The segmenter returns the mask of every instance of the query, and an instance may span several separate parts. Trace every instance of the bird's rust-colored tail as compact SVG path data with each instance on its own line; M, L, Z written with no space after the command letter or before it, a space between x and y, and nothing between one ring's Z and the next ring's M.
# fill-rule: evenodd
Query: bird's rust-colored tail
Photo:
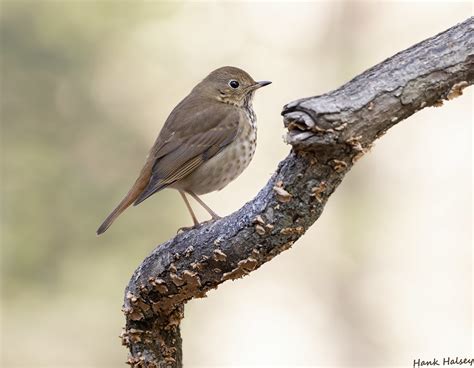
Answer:
M116 208L111 212L98 229L96 233L100 235L106 231L112 224L119 215L133 203L141 195L143 191L147 186L151 175L151 171L153 160L149 157L145 165L141 171L136 181L132 187Z
M97 235L100 235L106 231L112 224L117 217L127 208L134 202L141 192L137 191L132 188L119 204L109 215L100 226L97 231Z

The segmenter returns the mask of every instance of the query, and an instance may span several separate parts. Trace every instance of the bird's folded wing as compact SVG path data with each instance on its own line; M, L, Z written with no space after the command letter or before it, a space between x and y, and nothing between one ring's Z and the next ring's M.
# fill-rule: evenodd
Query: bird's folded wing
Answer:
M135 206L156 192L187 176L203 163L213 157L234 140L243 122L244 116L240 110L232 106L228 106L216 102L216 104L209 104L207 108L201 110L193 115L188 114L184 105L177 111L172 112L149 155L147 164L152 166L148 184L135 201ZM179 119L186 119L186 125Z

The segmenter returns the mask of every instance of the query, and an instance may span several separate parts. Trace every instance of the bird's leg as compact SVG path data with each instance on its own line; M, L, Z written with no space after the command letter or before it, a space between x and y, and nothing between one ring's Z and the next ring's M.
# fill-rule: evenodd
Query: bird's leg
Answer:
M194 227L198 225L199 225L199 221L198 221L196 216L193 211L191 206L185 194L185 192L181 191L179 191L185 203L187 208L190 213L194 223ZM185 228L182 228L179 230L183 229Z
M215 219L220 219L222 218L218 215L208 206L194 193L190 191L187 191L188 195L189 194L211 215L212 219L217 220Z

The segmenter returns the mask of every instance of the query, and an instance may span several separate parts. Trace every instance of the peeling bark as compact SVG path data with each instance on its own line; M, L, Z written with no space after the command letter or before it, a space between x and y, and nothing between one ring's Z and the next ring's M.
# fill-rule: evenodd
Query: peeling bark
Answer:
M245 276L281 252L291 247L320 216L328 199L353 165L370 147L373 141L384 134L389 128L425 107L442 105L442 100L449 100L461 95L464 88L474 82L474 17L466 21L391 57L361 74L338 89L323 95L301 99L287 104L283 109L284 123L288 130L286 141L293 147L288 157L279 164L274 175L256 197L234 213L220 220L205 224L197 229L187 231L156 247L136 270L127 287L123 310L126 317L126 326L122 335L123 344L130 348L129 364L135 367L182 367L182 342L179 328L186 300L201 297L224 281Z

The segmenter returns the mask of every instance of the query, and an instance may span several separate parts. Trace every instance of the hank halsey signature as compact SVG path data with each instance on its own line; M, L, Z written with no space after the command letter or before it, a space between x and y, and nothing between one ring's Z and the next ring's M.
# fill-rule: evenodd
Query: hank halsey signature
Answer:
M427 367L434 366L457 366L455 365L463 366L461 365L469 366L473 366L474 362L474 358L449 357L445 357L441 359L435 358L428 360L423 360L419 358L413 360L413 368Z

